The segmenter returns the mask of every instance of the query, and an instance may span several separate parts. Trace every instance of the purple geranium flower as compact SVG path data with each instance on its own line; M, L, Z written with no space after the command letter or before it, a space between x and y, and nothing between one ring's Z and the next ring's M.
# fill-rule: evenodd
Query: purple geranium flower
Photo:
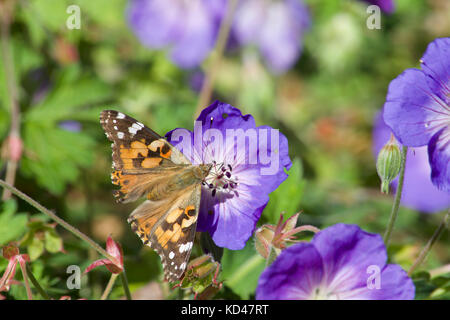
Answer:
M401 201L404 206L427 213L435 213L450 207L450 198L448 193L441 191L434 186L431 180L431 168L428 159L427 145L422 147L414 148L408 150L405 173L405 177ZM388 126L383 122L382 112L376 116L373 134L373 144L374 154L376 155L390 138L392 132ZM392 182L392 187L396 188L398 182L398 178Z
M169 48L169 54L172 61L182 68L190 68L199 65L212 49L214 45L218 29L218 24L216 15L217 7L206 3L210 0L192 0L188 1L180 0L130 0L127 14L129 23L132 29L141 42L148 47L158 49Z
M428 154L431 167L431 180L441 190L450 192L450 38L439 38L430 43L421 61L422 69L408 69L390 83L384 110L384 120L394 133L395 137L404 145L412 147L428 146Z
M399 265L387 264L387 253L381 236L363 231L357 225L337 224L321 231L314 236L310 243L300 243L283 250L276 260L260 276L256 293L256 299L283 299L288 300L303 299L338 299L375 300L414 299L415 289L412 281L407 274Z
M308 9L302 0L286 0L280 1L258 0L248 0L241 3L235 15L233 26L234 34L240 44L245 45L256 45L265 59L271 71L275 73L285 72L296 62L302 51L302 39L304 32L310 27L310 17Z
M371 4L379 6L381 10L385 12L390 14L391 13L395 10L395 4L393 0L363 0Z
M199 65L207 56L214 46L221 23L224 18L228 4L228 0L131 0L128 9L128 21L131 28L142 43L149 48L160 49L169 48L171 60L181 68L191 68ZM231 28L230 44L236 41L242 45L256 45L265 59L271 71L278 73L286 71L297 61L302 49L302 40L303 34L310 24L310 18L308 10L302 0L248 0L239 2Z
M183 129L176 129L166 134L169 141L191 160L193 164L210 163L214 165L202 188L202 195L197 230L209 232L216 245L235 250L243 248L255 229L256 224L269 199L268 195L278 187L287 177L284 168L290 169L291 161L288 154L288 143L286 137L278 131L267 126L256 127L253 117L249 115L242 115L241 111L228 104L217 101L202 111L195 124L194 132Z

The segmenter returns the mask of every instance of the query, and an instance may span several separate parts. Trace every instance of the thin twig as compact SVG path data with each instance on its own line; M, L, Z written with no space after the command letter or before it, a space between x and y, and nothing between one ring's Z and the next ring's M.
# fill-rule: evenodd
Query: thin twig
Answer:
M6 8L5 12L4 11L5 16L1 17L0 25L1 31L0 35L1 41L1 51L2 61L4 68L9 100L11 121L10 128L9 137L12 137L20 139L20 110L18 102L18 91L14 67L14 61L11 53L10 36L10 25L12 18L14 8ZM10 185L14 185L16 176L16 172L18 165L18 159L11 158L7 161L6 174L5 179ZM5 189L2 198L4 200L11 198L11 192Z
M425 259L427 255L436 241L437 241L445 229L447 229L449 221L450 211L450 209L445 215L442 221L426 245L422 250L418 257L409 270L408 273L409 276L420 266Z
M238 0L229 0L228 3L227 10L224 18L221 23L217 40L215 46L214 55L208 70L207 71L201 91L196 110L195 115L199 115L201 111L210 101L215 80L216 76L223 54L228 38L230 31L234 15L234 13L238 3Z
M101 300L106 300L109 295L116 280L119 274L111 273L111 277L100 299Z

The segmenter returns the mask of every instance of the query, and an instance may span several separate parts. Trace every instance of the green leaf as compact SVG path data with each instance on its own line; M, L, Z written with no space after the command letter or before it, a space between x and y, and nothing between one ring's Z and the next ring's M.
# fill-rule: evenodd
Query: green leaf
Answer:
M303 178L303 169L300 159L295 159L291 168L288 172L289 176L275 191L271 193L269 202L263 212L264 217L266 217L270 223L275 223L278 221L280 213L284 212L286 213L285 218L288 218L298 212L303 192L306 182Z
M105 84L95 79L87 78L73 79L76 75L72 74L77 71L69 68L61 76L60 82L57 86L45 99L26 114L25 120L28 122L40 122L38 123L48 122L52 123L63 120L69 120L80 119L80 112L87 112L83 107L106 101L111 97L111 89ZM88 120L98 120L98 114Z
M412 279L414 283L415 289L415 299L417 300L421 300L429 298L431 294L437 287L433 284L431 283L430 279L430 275L429 273L425 271L421 271L413 274Z
M36 235L32 238L31 243L28 244L27 249L28 253L30 257L31 261L33 261L40 257L44 251L44 241L40 239Z
M45 233L45 249L51 253L56 253L61 251L62 249L63 244L62 240L59 235L58 235L54 229L50 229L52 230L47 230Z
M4 245L13 240L18 240L25 232L28 218L26 214L20 213L16 213L17 206L15 200L11 199L3 203L0 214L0 246Z
M93 160L93 152L94 142L92 138L85 134L66 131L58 128L48 127L42 125L29 123L24 130L24 142L26 148L32 156L24 158L22 162L22 169L24 174L30 176L35 176L39 184L55 194L61 194L67 183L76 181L79 173L79 167L84 168L90 166Z
M236 251L225 249L222 261L222 278L224 281L224 285L228 286L233 292L239 295L244 299L248 299L255 291L259 277L265 266L265 261L256 251L253 245L252 241L248 241L244 249Z

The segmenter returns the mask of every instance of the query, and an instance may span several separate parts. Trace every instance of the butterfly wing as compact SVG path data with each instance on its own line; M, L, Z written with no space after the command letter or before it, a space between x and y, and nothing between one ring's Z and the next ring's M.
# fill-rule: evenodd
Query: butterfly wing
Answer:
M179 279L183 275L189 259L193 244L195 235L201 194L201 185L197 184L191 186L186 190L169 198L159 201L155 201L147 200L132 212L128 219L132 228L138 235L144 243L154 249L160 256L164 271L166 280L173 282Z
M200 202L201 188L200 183L195 183L170 193L165 194L159 190L169 181L173 181L191 165L190 161L178 150L152 130L134 119L122 113L112 110L104 110L100 116L100 121L105 131L107 138L112 141L113 159L113 171L111 177L113 183L120 186L120 190L116 190L114 194L118 202L130 202L146 195L150 200L145 201L131 213L128 222L144 243L157 251L161 258L166 280L171 281L176 281L183 275L189 259L195 235ZM158 189L156 193L164 195L156 200L151 196L153 189Z
M163 179L167 179L177 171L187 165L191 165L190 161L177 149L175 148L167 141L152 130L133 118L114 110L103 110L100 116L100 122L108 139L113 142L112 145L113 171L111 175L112 183L121 186L119 190L113 191L117 202L129 202L134 201L143 196L154 186L160 183Z

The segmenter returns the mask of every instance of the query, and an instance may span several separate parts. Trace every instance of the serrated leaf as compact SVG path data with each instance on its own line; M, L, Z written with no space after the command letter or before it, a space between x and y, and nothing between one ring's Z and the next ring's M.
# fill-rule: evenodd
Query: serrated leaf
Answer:
M24 141L25 147L33 157L25 157L22 162L22 169L24 174L30 176L35 176L39 184L55 194L60 194L64 189L66 184L75 181L78 176L80 168L87 167L92 163L94 142L92 138L82 133L71 132L56 128L29 124L24 131Z
M95 79L87 78L83 78L75 81L69 81L66 79L60 80L64 82L59 84L41 103L28 112L25 118L26 122L55 122L65 120L73 120L83 109L82 107L99 103L106 101L111 95L111 89L105 84ZM98 115L91 119L97 121ZM69 74L64 76L70 78ZM70 73L72 71L66 71Z
M2 206L2 211L0 214L0 246L1 246L13 240L18 240L25 232L28 218L26 214L20 213L16 213L16 204L15 200L9 200L4 202Z

